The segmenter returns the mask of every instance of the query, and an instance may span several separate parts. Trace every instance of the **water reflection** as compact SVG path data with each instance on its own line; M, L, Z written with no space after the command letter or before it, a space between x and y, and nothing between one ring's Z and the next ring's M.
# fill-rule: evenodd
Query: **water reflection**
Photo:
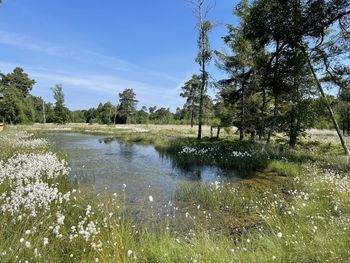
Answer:
M111 191L109 192L121 191L123 188L123 183L127 185L126 190L129 202L134 204L145 200L151 194L156 200L164 203L171 199L177 186L185 182L190 183L201 182L206 183L218 180L239 180L241 175L234 171L226 171L216 167L179 167L175 166L170 157L160 154L153 145L147 145L126 143L112 137L106 137L91 135L64 133L51 133L44 135L60 149L66 152L68 156L72 170L71 176L80 184L92 187L96 192Z

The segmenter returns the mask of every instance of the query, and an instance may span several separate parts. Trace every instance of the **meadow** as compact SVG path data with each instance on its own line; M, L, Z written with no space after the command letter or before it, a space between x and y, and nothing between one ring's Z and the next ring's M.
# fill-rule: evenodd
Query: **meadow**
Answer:
M7 127L0 135L0 224L0 262L346 262L350 260L350 196L349 159L343 155L333 131L310 130L307 135L294 150L288 149L282 135L275 136L273 145L265 152L261 152L259 144L239 141L233 129L224 131L220 140L211 139L209 127L205 127L204 134L207 138L200 142L194 139L196 130L185 126L155 126L149 125L112 126L71 124L67 125L40 125ZM182 184L176 191L174 200L164 205L161 211L153 205L155 201L152 195L145 191L147 214L141 221L136 221L125 205L125 194L129 190L126 184L120 192L97 194L76 184L68 179L70 170L65 153L57 151L48 141L39 136L44 131L106 134L130 142L153 143L163 155L172 155L178 166L186 166L191 164L216 166L247 171L247 177L236 183L219 181L206 184Z

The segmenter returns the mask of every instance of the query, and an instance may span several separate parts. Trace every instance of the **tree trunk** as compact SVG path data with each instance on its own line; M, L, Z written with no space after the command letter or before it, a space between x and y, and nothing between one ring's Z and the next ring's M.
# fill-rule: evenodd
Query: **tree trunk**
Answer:
M301 122L301 119L300 114L295 115L295 110L293 114L294 115L293 120L293 125L291 127L290 136L289 147L292 149L296 146L299 134Z
M347 108L347 134L349 137L350 133L350 117L349 108Z
M251 141L251 142L255 143L256 141L256 132L257 131L253 130L251 132L251 139L250 137Z
M278 88L280 87L277 87L278 83L277 84L278 78L279 56L280 50L280 46L279 41L277 41L276 46L276 52L275 50L276 57L276 61L274 67L274 85L273 89L274 97L274 115L268 135L267 139L262 149L263 150L265 150L267 146L269 146L271 139L271 137L275 129L276 124L278 116Z
M114 117L114 126L116 123L116 108L115 106Z
M200 41L201 41L200 48L200 53L202 54L200 59L200 63L202 76L202 80L200 92L199 110L198 121L198 134L197 139L200 140L202 139L202 129L203 109L203 105L204 95L206 84L206 78L207 80L206 71L206 59L204 55L205 50L206 46L205 39L205 31L203 17L203 0L199 0L199 13L200 33L201 34Z
M295 108L293 105L293 108L291 112L290 126L289 141L289 146L290 148L294 148L296 143L295 133L297 132L295 130L296 128L294 124L295 124Z
M259 141L261 141L263 139L264 135L265 131L264 133L265 127L265 116L266 100L266 91L264 87L263 89L263 101L261 109L261 116L259 132Z
M203 112L203 108L204 92L206 84L206 71L205 62L203 59L202 64L202 80L200 94L199 108L198 123L198 134L197 139L200 140L202 139L202 126Z
M191 115L191 128L193 128L194 124L194 110L192 106Z
M219 139L221 127L219 125L217 128L217 134L216 138Z
M244 138L244 122L245 106L244 108L245 101L244 94L245 96L244 83L242 86L242 91L241 106L241 110L240 127L240 140L242 141Z
M203 112L202 113L203 108L202 110L203 102L203 92L201 87L200 98L199 108L198 123L198 134L197 139L200 140L202 139L202 114Z
M43 110L43 124L46 124L46 120L45 107L45 103L43 100L43 106L42 104Z
M272 122L270 128L267 138L267 139L262 149L263 150L265 150L267 146L269 146L273 132L274 132L277 121L278 115L278 96L276 93L274 96L274 114Z
M321 84L317 76L313 66L308 55L304 50L304 54L306 55L309 67L313 75L315 81L320 92L321 96L324 100L328 111L330 115L334 126L336 130L345 154L345 155L349 155L350 153L348 148L342 135L337 121L335 117L334 113L327 97L325 94Z

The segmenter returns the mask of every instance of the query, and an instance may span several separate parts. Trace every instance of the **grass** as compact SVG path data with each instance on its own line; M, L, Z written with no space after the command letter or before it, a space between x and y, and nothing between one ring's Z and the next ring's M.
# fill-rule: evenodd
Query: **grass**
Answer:
M258 146L246 141L228 140L220 140L204 139L201 141L194 139L176 139L160 146L156 145L157 149L166 156L170 156L176 166L187 167L193 165L201 165L216 166L228 169L234 169L244 171L257 170L266 167L268 160L268 155L261 152L259 146Z
M0 222L4 227L0 228L0 262L7 262L91 262L290 262L345 262L349 261L350 227L350 192L349 159L340 155L341 149L333 143L325 142L303 141L293 152L282 145L273 145L265 154L258 151L259 147L247 142L241 142L228 138L221 141L204 140L202 143L192 139L169 139L172 132L164 131L158 138L150 136L149 143L157 143L157 148L165 154L174 154L179 165L187 165L193 163L200 165L216 165L233 168L259 170L253 177L251 173L243 180L237 183L183 184L177 189L174 202L164 217L157 215L158 211L150 211L150 218L146 218L141 224L136 223L125 208L122 191L115 196L110 194L97 195L85 189L78 189L67 203L53 205L49 211L43 212L37 217L15 222L14 217L4 212L0 212ZM18 153L43 152L54 151L49 144L35 149L14 146L1 137L13 138L14 130L0 134L0 159L5 161ZM86 216L84 227L92 220L100 228L100 232L87 241L80 234L74 241L70 241L71 228L83 221ZM57 214L58 210L65 215L64 224L60 225L60 232L64 236L57 238L50 227L57 226ZM51 184L58 183L61 191L72 191L74 186L64 178L59 178ZM179 154L184 147L195 148L194 154L189 153ZM126 133L126 140L135 141L138 135ZM247 152L253 155L238 155L231 152ZM0 194L6 190L7 185L0 185ZM147 135L140 135L139 141L145 142ZM49 238L49 244L44 247L43 238ZM87 215L87 209L90 205L92 211ZM25 241L30 242L30 247L26 247Z

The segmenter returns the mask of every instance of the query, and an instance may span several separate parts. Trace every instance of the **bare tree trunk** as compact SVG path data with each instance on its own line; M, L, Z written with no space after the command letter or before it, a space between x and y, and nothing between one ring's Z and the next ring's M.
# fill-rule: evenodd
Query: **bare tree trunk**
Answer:
M321 95L321 96L324 100L328 111L330 115L334 126L336 130L345 154L345 155L349 155L350 153L348 148L342 135L337 121L335 117L334 113L327 97L325 94L321 84L317 76L313 66L308 55L304 50L304 54L306 55L308 64L313 76Z
M202 139L202 121L203 115L202 117L203 111L203 98L204 88L205 82L204 84L205 78L206 77L203 77L202 80L202 85L200 93L199 113L198 118L198 134L197 139L200 140ZM203 75L204 76L204 72Z
M244 108L245 100L245 88L243 83L242 87L242 91L241 106L241 110L240 127L240 140L242 141L244 138L244 123L245 107ZM244 70L243 73L244 75Z
M206 63L208 63L210 59L207 54L209 49L207 35L209 30L211 30L206 27L208 26L207 21L205 21L209 11L209 9L207 6L206 10L203 10L204 0L197 0L198 6L197 12L199 33L199 39L198 43L199 49L199 56L197 59L201 68L202 79L201 83L200 94L199 106L198 123L198 134L197 139L201 141L202 137L203 112L204 94L205 96L208 75L206 69Z
M202 80L200 94L198 123L198 137L197 135L198 140L202 140L202 131L203 105L203 101L204 91L206 83L206 67L205 63L206 63L204 56L202 54L201 62ZM199 17L201 30L200 35L201 33L201 39L202 43L201 45L202 49L204 49L205 45L204 34L205 34L203 26L203 20L202 9L203 1L201 0L200 2L199 13ZM202 50L201 50L202 53L204 51Z

